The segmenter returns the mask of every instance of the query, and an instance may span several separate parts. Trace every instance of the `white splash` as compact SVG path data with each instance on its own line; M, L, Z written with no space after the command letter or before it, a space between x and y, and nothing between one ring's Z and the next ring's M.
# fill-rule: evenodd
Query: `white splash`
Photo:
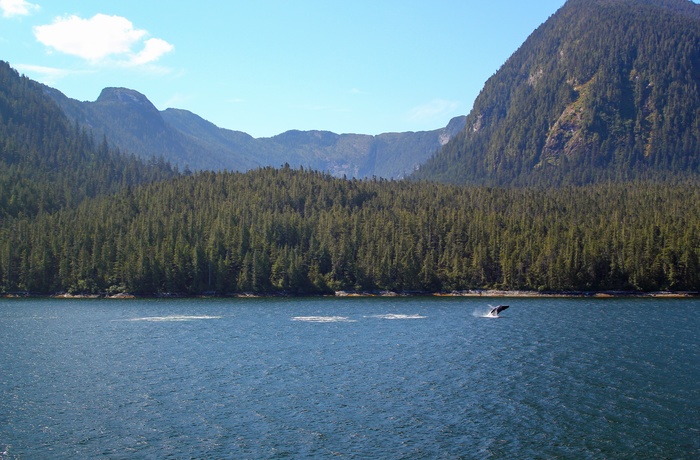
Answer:
M474 317L485 318L500 318L500 317L497 313L491 314L492 309L493 311L493 306L489 305L487 309L485 310L482 308L478 308L473 311L473 315Z
M344 316L297 316L292 318L293 321L314 322L322 323L341 322L356 322L356 321Z
M383 314L379 315L372 315L371 317L375 318L393 320L416 319L423 319L428 317L418 314L414 314L410 315L404 314Z
M145 317L129 319L128 321L137 321L160 322L168 322L191 321L200 320L217 319L221 319L223 316L209 316L203 315L199 316L185 315L171 315L169 316L161 316Z

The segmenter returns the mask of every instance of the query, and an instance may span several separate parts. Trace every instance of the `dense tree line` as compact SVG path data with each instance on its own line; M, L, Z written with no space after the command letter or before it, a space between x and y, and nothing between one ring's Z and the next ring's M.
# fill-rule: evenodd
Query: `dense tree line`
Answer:
M554 189L466 187L376 180L349 181L287 167L277 170L268 168L246 173L204 173L126 190L114 196L90 200L76 208L11 221L0 232L0 288L5 291L55 292L218 293L285 291L294 294L324 293L340 290L447 291L480 288L551 290L700 290L700 187L698 182L660 183L643 182Z
M90 132L69 121L55 102L45 95L41 85L25 77L20 77L7 63L0 61L0 219L16 217L21 215L30 216L75 206L87 198L114 193L126 187L174 177L176 173L164 160L145 162L134 157L109 148L106 138L96 141Z
M92 133L69 121L39 84L19 75L0 61L0 293L23 291L44 294L66 291L77 293L269 293L313 294L347 290L442 291L489 288L543 290L700 290L700 181L692 150L696 116L679 108L657 119L652 109L637 122L670 126L666 138L636 130L628 117L613 122L628 134L629 145L653 146L651 159L663 168L634 169L621 149L614 152L635 174L624 175L624 168L595 160L597 149L583 160L596 168L561 168L596 185L549 188L537 186L457 186L423 182L372 180L343 180L313 171L265 168L245 173L199 173L181 176L162 160L148 163L110 148L106 137L96 141ZM518 135L469 124L463 136L483 129L508 152L526 152L538 142L523 127ZM651 107L669 94L681 105L680 92L658 92L642 77L643 107ZM571 93L538 92L543 100L572 101ZM576 98L597 97L601 92L584 85ZM616 118L605 110L605 98L595 116ZM507 178L508 162L492 163ZM535 92L539 73L530 74L531 88ZM687 168L691 173L680 180L679 168ZM524 120L538 126L539 115ZM657 146L667 157L655 154ZM684 155L673 155L677 147ZM636 90L626 93L637 98Z
M698 69L700 65L700 6L686 0L569 0L560 10L535 31L486 83L467 119L467 128L421 168L416 177L455 183L498 185L546 185L577 184L664 177L700 173L700 90Z

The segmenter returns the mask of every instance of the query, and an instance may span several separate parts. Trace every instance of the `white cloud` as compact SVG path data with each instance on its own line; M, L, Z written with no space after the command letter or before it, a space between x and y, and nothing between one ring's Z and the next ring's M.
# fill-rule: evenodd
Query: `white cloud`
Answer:
M409 121L418 122L429 121L438 117L449 115L457 109L460 105L458 101L452 101L441 99L435 99L427 103L413 108L408 113L407 117Z
M38 10L40 7L37 5L30 3L25 0L0 0L0 10L2 10L2 15L7 18L15 16L25 16L30 14L34 11Z
M56 18L52 24L34 27L34 33L37 40L48 47L63 53L80 57L94 63L102 62L108 59L115 59L118 64L127 65L142 65L156 61L164 54L173 50L173 46L164 40L157 38L146 39L148 32L141 29L136 29L130 21L124 17L101 14L97 14L89 19L84 19L74 15ZM134 53L134 48L143 43L143 50Z
M164 40L157 38L151 38L146 41L144 49L130 59L129 64L134 65L140 65L156 61L163 55L173 50L174 46Z

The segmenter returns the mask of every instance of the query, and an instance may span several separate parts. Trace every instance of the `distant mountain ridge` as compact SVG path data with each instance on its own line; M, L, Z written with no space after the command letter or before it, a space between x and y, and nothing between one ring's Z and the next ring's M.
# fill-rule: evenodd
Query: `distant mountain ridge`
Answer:
M45 92L55 100L69 118L90 129L98 136L104 135L114 146L144 158L161 157L182 169L243 171L266 166L280 167L285 164L295 167L305 167L330 173L338 177L364 177L401 178L409 175L464 127L465 116L453 118L446 127L431 131L380 134L375 136L359 134L340 134L324 131L303 131L293 130L268 138L255 138L246 133L220 128L190 111L170 108L160 112L142 93L124 88L105 88L95 102L82 102L69 98L54 88L45 87Z
M581 184L647 178L675 177L686 174L700 175L700 6L688 0L570 0L530 35L523 44L486 83L466 121L466 129L423 165L414 177L453 183L500 185Z
M6 219L25 218L54 212L61 209L71 208L89 199L113 194L130 187L172 178L177 174L163 162L145 162L131 155L125 155L112 149L105 143L94 139L88 131L77 126L65 115L57 104L45 95L43 85L22 76L7 63L0 60L0 224Z

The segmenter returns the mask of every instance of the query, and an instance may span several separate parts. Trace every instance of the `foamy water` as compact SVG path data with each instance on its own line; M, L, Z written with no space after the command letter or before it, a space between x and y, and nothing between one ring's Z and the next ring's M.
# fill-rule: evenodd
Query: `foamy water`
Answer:
M324 323L347 322L356 322L359 320L344 316L296 316L291 318L294 321ZM417 314L377 314L375 315L363 315L362 318L394 320L401 320L424 319L428 316Z
M296 316L291 318L294 321L311 322L322 323L348 322L355 322L357 321L344 316Z
M202 320L221 319L223 316L213 316L201 315L197 316L191 315L171 315L167 316L155 316L132 318L125 321L131 321L138 322L136 321L159 322L174 322L191 321Z
M375 318L393 320L418 319L424 319L428 317L423 315L417 314L380 314L378 315L371 315L368 317Z

